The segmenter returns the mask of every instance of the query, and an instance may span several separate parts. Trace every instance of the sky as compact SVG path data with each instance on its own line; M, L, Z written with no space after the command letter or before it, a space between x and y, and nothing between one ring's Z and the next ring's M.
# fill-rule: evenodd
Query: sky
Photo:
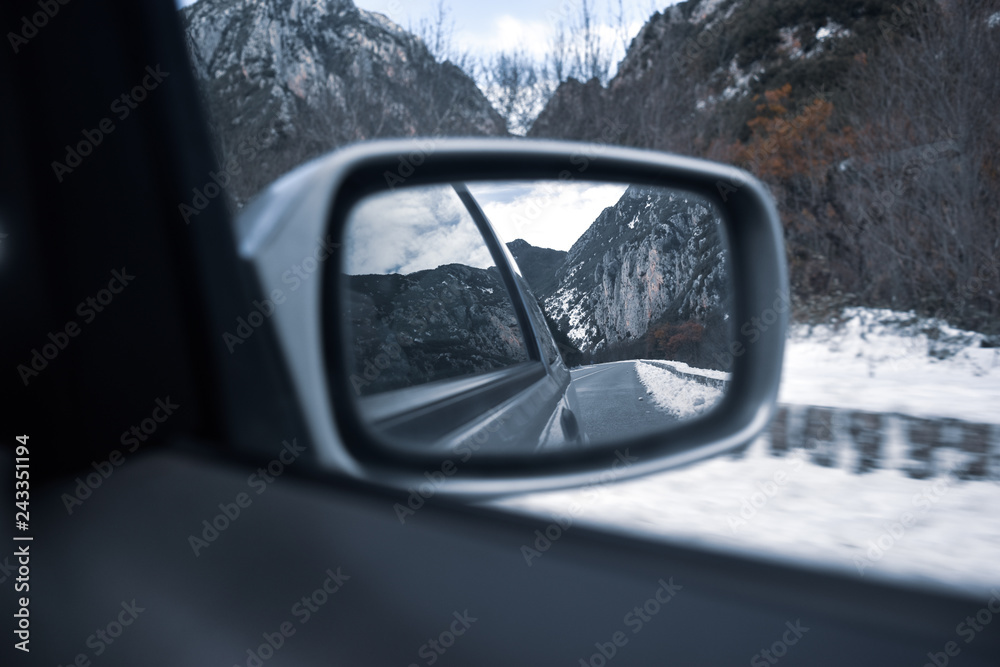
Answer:
M450 185L398 189L366 198L352 212L347 231L347 273L352 275L400 273L404 275L454 262L483 269L494 263L471 217ZM501 241L508 242L520 238L538 247L568 250L604 209L613 205L622 197L627 185L610 183L537 181L539 182L469 183L468 188L487 216Z
M506 242L522 239L537 247L567 251L605 208L615 205L628 187L623 184L586 182L541 181L522 183L469 183L468 188L479 203L501 241Z
M480 55L519 48L539 59L544 57L550 38L560 21L572 26L576 19L582 0L506 0L496 3L464 0L444 0L448 23L454 27L454 39L460 50L467 50ZM384 14L403 28L416 31L422 19L428 19L435 15L439 0L355 0L355 4L360 8ZM630 41L653 13L677 2L677 0L621 0L621 9L626 27L625 42ZM591 6L608 44L615 43L614 62L618 62L623 54L625 46L613 27L618 11L618 0L591 0ZM178 8L194 3L190 0L176 0Z
M577 17L582 0L506 0L496 3L453 0L444 0L449 22L453 24L455 40L460 49L488 53L520 48L538 58L544 57L550 39L560 21L572 26ZM414 31L419 25L421 20L435 16L439 0L355 0L355 4L361 8L382 13L403 27ZM622 10L627 28L626 40L631 40L653 12L674 2L670 0L621 0ZM609 43L618 41L613 27L618 10L618 0L591 0L590 4ZM616 52L615 63L624 53L624 45L619 44Z

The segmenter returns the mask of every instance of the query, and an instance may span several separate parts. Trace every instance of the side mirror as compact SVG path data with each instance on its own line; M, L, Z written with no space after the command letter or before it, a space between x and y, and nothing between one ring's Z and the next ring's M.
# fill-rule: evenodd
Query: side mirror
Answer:
M582 484L612 466L618 479L681 465L743 445L767 424L777 395L789 301L781 231L772 199L752 176L728 166L653 152L563 142L431 139L364 143L313 161L274 184L240 216L241 253L254 265L264 293L283 298L272 319L321 463L355 477L405 489L433 479L436 492L489 495Z

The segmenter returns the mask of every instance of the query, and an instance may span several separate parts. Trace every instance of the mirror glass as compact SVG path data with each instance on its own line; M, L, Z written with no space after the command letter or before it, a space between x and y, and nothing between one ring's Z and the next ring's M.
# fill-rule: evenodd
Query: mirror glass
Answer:
M458 183L398 188L363 198L349 213L343 243L340 283L347 377L361 420L383 446L409 451L457 451L491 455L598 446L665 428L707 413L727 392L732 330L728 254L718 211L709 199L661 187L599 182L519 181Z

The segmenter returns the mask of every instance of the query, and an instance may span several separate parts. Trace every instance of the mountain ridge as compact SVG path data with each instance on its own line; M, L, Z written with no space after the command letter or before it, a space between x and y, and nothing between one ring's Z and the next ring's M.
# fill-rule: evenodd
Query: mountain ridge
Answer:
M380 14L359 9L349 0L202 0L180 10L188 51L213 130L220 164L249 167L235 170L229 190L238 205L291 168L336 147L356 141L380 137L451 136L507 136L505 123L466 74L452 63L438 63L421 40Z

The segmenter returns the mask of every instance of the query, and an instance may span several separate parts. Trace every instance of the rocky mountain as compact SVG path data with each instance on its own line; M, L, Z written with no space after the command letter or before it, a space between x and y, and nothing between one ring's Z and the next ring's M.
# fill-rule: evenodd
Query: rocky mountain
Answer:
M720 328L719 338L726 339L725 322L729 290L725 253L710 204L692 195L656 188L632 187L628 188L616 205L605 209L572 247L555 275L559 287L545 298L545 310L583 352L646 338L657 325L693 323Z
M310 158L348 142L379 137L507 135L505 124L470 78L452 63L437 63L422 41L379 14L359 9L349 0L201 0L181 10L190 58L212 123L221 164L233 177L229 190L239 204L276 177Z
M348 276L348 307L355 359L350 381L360 396L447 378L485 372L528 360L517 318L496 268L480 269L458 264L447 264L436 268L406 274Z
M559 288L558 270L564 265L568 253L564 251L537 247L520 238L508 243L507 246L521 271L522 275L528 283L537 298L543 302Z
M947 319L966 328L994 332L1000 329L1000 290L977 288L983 275L996 265L996 240L1000 234L1000 176L995 157L1000 151L1000 125L995 120L1000 101L1000 77L986 75L1000 59L1000 5L991 0L689 0L655 13L638 33L610 83L567 81L560 86L528 132L528 136L614 143L704 157L740 166L764 182L773 193L784 229L795 318L822 321L850 305L915 310L920 314Z
M584 84L571 79L560 86L529 131L528 136L595 140L611 133L616 143L705 154L714 139L746 138L746 123L756 114L760 93L788 84L792 87L795 106L808 104L816 96L838 96L847 73L867 47L891 34L913 29L912 15L902 14L897 3L886 0L772 0L766 4L750 0L686 0L653 15L634 38L612 81L605 87L595 80Z

